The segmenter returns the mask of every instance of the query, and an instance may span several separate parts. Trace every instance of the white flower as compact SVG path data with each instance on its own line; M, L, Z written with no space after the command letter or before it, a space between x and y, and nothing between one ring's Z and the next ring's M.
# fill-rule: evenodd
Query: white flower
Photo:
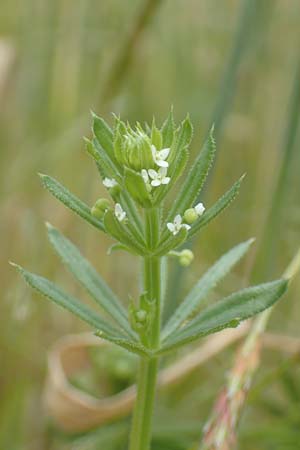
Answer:
M169 164L166 160L169 154L170 150L170 148L165 148L159 151L158 151L154 145L151 145L151 148L153 159L156 165L160 166L161 167L166 167L166 169L169 165Z
M118 220L118 221L122 222L126 217L126 213L123 209L121 205L118 203L116 203L115 206L115 215Z
M188 231L191 227L187 224L183 224L181 214L180 216L179 214L175 216L173 223L167 223L167 227L172 234L175 235L183 228L184 228Z
M115 179L110 179L106 177L103 181L103 185L107 188L112 188L117 185L117 183Z
M149 168L148 173L151 179L152 179L151 184L153 187L157 187L161 185L161 184L165 185L169 183L170 181L170 177L166 177L167 173L167 169L166 167L162 167L157 171L150 169Z
M151 192L152 188L147 170L146 169L142 169L141 174L143 179L146 186L147 191L150 192Z
M202 204L204 203L198 203L194 208L196 213L197 213L198 216L200 216L204 213L205 209L204 205Z
M142 169L141 174L143 179L146 184L149 183L149 177L148 173L146 169Z

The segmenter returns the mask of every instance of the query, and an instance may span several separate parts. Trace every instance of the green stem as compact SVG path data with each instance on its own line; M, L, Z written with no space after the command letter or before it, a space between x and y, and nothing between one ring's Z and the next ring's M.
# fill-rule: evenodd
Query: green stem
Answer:
M141 357L138 377L137 396L133 417L130 440L130 450L150 450L152 420L155 396L156 384L158 368L158 358L145 358ZM150 345L152 349L158 348L160 341L160 333L161 313L160 309L161 299L161 258L155 257L144 257L144 290L147 292L149 300L155 302L154 315L152 326L150 333ZM159 238L159 214L157 209L146 210L145 225L146 238L149 249L155 248Z

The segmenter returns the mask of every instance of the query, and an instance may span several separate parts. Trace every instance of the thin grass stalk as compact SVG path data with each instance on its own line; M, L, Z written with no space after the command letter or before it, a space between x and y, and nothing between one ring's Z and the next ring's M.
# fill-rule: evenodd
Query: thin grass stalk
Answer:
M284 133L282 145L282 154L280 167L272 196L271 206L263 229L261 241L262 241L261 254L264 258L257 264L253 275L255 279L263 277L274 272L277 253L278 249L277 238L280 233L280 229L282 225L282 221L280 219L289 184L289 179L290 173L293 169L293 164L298 148L296 141L300 126L300 61L299 59L296 69L290 97L288 113L288 119L286 129Z
M138 45L147 26L157 11L158 8L162 2L162 0L146 0L143 4L130 32L122 45L110 70L106 82L104 82L104 88L101 92L100 97L100 102L108 103L118 92L128 72L135 50Z
M222 390L214 406L212 414L204 428L203 440L200 446L200 450L233 450L237 443L236 427L254 374L258 366L260 359L260 353L262 342L262 337L273 309L273 307L265 311L254 321L249 334L244 343L237 353L234 365L228 376L228 382ZM292 261L283 274L283 278L288 279L293 279L300 269L300 248Z

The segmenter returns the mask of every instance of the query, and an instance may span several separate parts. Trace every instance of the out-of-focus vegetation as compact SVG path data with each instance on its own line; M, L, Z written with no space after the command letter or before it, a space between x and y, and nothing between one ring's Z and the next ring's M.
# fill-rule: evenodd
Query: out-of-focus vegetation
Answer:
M2 0L0 18L0 172L1 233L0 376L0 449L45 450L123 448L128 434L126 420L82 436L66 436L54 427L42 411L41 392L46 370L46 354L52 343L60 336L83 329L79 322L32 293L7 265L10 259L77 290L47 244L43 220L49 220L75 241L126 302L128 293L135 294L137 260L121 254L109 256L105 253L109 243L106 237L89 228L45 192L40 185L36 172L45 172L58 178L75 193L91 205L104 191L94 167L84 151L83 135L89 135L90 108L110 120L111 110L130 120L151 120L153 114L164 118L172 103L178 120L189 111L198 132L192 147L195 155L211 123L215 120L219 150L216 167L210 177L203 201L209 205L245 171L247 176L238 199L231 208L206 229L195 244L196 262L179 277L173 266L172 287L184 291L210 263L236 243L252 236L258 237L255 251L220 288L226 292L243 285L246 279L259 281L279 276L300 243L300 126L300 61L298 45L300 38L300 5L298 0L230 0L226 2L215 0L113 0L100 2L93 0L28 0L19 2ZM299 359L288 360L279 353L265 353L241 425L241 449L298 449L300 416ZM177 386L162 393L157 408L154 449L189 449L198 438L232 358L232 349L221 354ZM286 334L298 336L300 309L298 300L299 278L273 313L270 328ZM167 307L171 310L178 298L172 295Z

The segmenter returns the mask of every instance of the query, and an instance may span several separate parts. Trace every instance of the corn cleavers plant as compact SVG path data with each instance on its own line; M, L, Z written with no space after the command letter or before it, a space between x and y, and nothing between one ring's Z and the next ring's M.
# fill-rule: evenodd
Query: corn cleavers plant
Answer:
M171 111L162 127L158 128L154 122L143 127L138 123L133 128L116 116L112 130L103 119L93 114L93 138L86 141L87 151L95 161L108 196L97 200L92 209L54 179L46 175L41 175L43 186L60 201L100 231L106 233L116 241L109 251L123 250L142 258L143 264L142 274L143 286L138 301L131 300L127 309L76 247L54 227L47 225L49 240L63 262L100 308L100 313L94 310L46 279L16 266L28 284L57 304L70 311L91 326L97 335L138 355L140 360L137 384L137 398L133 416L129 450L149 450L151 441L151 425L159 360L161 356L198 339L226 328L239 326L240 322L270 307L286 291L287 281L282 279L243 289L203 309L201 305L208 295L250 248L253 238L239 244L225 254L202 276L163 326L161 318L164 301L163 277L164 273L162 262L169 257L177 258L180 265L188 266L193 258L192 252L182 246L227 207L237 195L242 179L238 180L217 202L207 209L197 201L214 157L215 145L212 129L199 154L184 178L174 200L168 208L162 208L167 196L185 170L193 131L189 116L177 127Z

